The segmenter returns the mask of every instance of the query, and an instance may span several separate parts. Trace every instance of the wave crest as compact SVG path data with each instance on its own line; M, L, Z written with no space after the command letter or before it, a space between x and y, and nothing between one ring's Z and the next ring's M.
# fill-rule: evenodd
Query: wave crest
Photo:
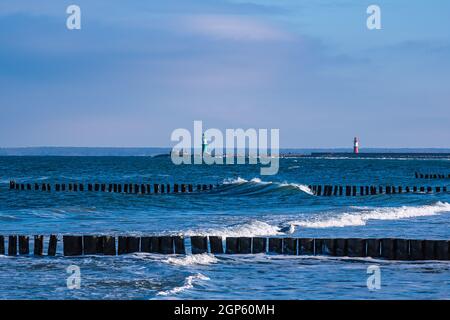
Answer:
M179 287L176 287L172 289L158 292L157 295L162 296L167 296L177 294L186 290L193 288L196 281L206 281L210 280L210 278L200 273L197 273L197 274L186 277L183 285Z
M358 207L354 208L360 210L359 212L345 213L332 217L325 218L317 217L305 220L299 220L288 222L294 226L299 226L307 228L326 228L337 227L360 226L366 225L369 220L396 220L410 218L436 215L445 212L450 212L450 204L445 202L438 202L432 205L417 206L407 207L409 206L380 208Z

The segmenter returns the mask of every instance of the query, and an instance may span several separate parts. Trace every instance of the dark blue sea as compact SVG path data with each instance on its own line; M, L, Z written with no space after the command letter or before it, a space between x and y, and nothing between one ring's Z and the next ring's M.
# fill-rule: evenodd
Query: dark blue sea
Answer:
M450 174L450 159L388 158L379 159L371 158L357 159L296 157L281 159L279 173L274 176L260 176L259 165L173 165L169 157L0 157L0 235L19 234L56 234L60 237L65 234L150 235L182 234L186 235L325 237L398 237L416 239L450 239L450 194L415 193L353 197L320 197L312 195L307 186L312 184L421 186L450 185L450 180L417 180L413 172ZM0 299L446 299L450 298L450 262L412 262L390 261L367 258L350 258L267 255L201 255L171 256L139 253L114 257L90 256L69 258L61 256L62 249L59 241L58 255L54 257L15 256L0 256ZM132 194L16 191L8 191L10 178L20 182L37 182L176 183L211 183L218 186L213 191L187 194L136 195ZM369 290L367 286L368 266L379 266L381 273L381 289ZM67 282L69 264L80 267L81 281L79 289L68 289Z

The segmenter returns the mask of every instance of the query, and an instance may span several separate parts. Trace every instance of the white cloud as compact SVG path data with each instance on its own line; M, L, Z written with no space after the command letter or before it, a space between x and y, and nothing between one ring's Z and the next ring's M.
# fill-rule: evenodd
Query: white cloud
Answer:
M218 39L222 39L242 41L288 41L292 39L292 35L274 26L249 17L230 15L197 15L193 16L190 16L183 19L181 32L185 32Z

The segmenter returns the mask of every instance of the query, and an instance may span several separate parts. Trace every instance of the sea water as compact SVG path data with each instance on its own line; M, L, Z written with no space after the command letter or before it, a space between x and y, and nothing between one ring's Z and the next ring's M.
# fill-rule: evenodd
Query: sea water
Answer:
M449 186L450 180L417 180L414 172L450 174L450 159L373 159L310 158L302 157L281 159L279 173L274 176L259 176L259 165L173 165L168 157L0 157L0 235L19 234L31 235L40 234L181 235L324 237L396 237L416 239L450 239L450 193L430 194L418 193L348 197L320 197L312 195L307 185L318 184L342 185ZM57 257L0 256L0 299L441 299L450 297L450 263L433 261L409 262L379 260L368 258L350 258L267 255L165 255L139 253L112 257L88 256L70 258L61 256L62 248L59 242ZM22 183L170 183L215 184L214 190L202 193L145 195L92 192L66 192L8 191L10 178ZM381 274L381 287L377 291L367 288L368 266L379 266ZM80 289L70 289L67 285L69 265L80 267Z

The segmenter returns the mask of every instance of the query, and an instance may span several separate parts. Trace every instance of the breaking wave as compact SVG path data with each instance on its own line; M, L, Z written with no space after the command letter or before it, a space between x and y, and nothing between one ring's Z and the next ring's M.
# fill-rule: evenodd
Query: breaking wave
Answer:
M167 296L177 294L186 290L190 289L194 287L194 283L198 281L206 281L210 280L210 278L200 273L197 273L197 274L186 277L183 285L179 287L176 287L172 289L158 292L157 295L162 296Z
M450 212L450 204L445 202L438 202L432 205L392 207L380 208L358 207L354 208L360 211L349 213L344 213L334 216L325 218L318 216L305 220L300 220L292 221L287 224L294 226L298 226L308 228L326 228L337 227L360 226L366 225L369 220L395 220L418 217L431 216L446 212Z
M208 265L218 263L218 259L213 255L205 253L206 254L190 255L178 257L171 257L166 260L163 260L164 263L180 266L202 265Z
M226 237L243 237L266 236L280 235L284 233L283 232L281 227L268 224L268 223L256 220L253 220L248 223L240 224L232 226L220 228L212 228L207 230L201 231L192 230L185 233L186 236L201 235L205 236L210 235Z
M259 178L253 178L249 180L239 177L235 178L229 178L224 180L222 184L225 188L234 188L232 187L240 188L241 191L251 192L266 191L270 192L271 191L300 191L306 194L313 195L312 190L307 186L302 184L294 183L283 182L263 181ZM235 188L230 190L236 190Z

